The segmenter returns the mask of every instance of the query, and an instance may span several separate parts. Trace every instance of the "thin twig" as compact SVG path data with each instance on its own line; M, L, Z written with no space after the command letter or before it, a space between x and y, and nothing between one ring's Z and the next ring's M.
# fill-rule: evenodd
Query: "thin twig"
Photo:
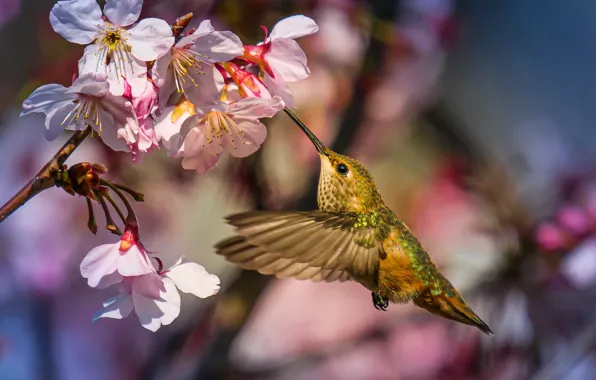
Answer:
M36 195L45 190L55 186L55 180L54 175L63 167L64 163L67 159L82 142L87 137L91 134L93 128L89 127L83 131L79 131L75 132L46 165L18 192L7 202L0 208L0 223L3 221L15 211Z

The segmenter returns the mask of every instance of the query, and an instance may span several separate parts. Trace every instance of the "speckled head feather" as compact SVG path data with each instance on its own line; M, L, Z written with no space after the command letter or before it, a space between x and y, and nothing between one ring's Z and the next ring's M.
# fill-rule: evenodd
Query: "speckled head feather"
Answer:
M320 156L321 164L321 171L318 189L318 205L320 210L330 212L369 212L375 210L384 205L373 178L367 169L355 159L338 154L327 147L306 127L299 118L286 108L286 112L302 130L312 142Z

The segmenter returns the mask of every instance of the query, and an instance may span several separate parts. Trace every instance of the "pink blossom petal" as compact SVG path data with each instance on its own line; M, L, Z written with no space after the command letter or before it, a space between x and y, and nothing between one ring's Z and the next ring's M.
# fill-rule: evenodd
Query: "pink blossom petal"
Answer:
M67 88L58 84L48 84L39 87L33 91L23 103L23 110L19 116L24 116L30 113L35 113L35 112L47 114L50 110L58 104L67 101L71 101L76 98L74 94L67 94L66 92Z
M192 115L185 119L180 129L180 145L178 148L179 153L184 156L192 156L205 149L207 144L206 137L204 133L204 126L200 124L200 116L196 115Z
M149 260L146 253L139 249L138 245L134 245L126 252L119 252L117 267L118 272L123 276L139 276L156 272Z
M166 274L167 278L171 279L178 289L183 292L192 294L200 298L206 298L217 294L220 288L220 280L216 275L208 273L204 267L194 262L185 262L171 268Z
M230 60L243 54L243 47L242 42L238 36L233 33L228 31L222 32L214 32L194 39L192 42L191 50L201 54L210 62L225 62ZM192 35L186 38L194 37Z
M265 58L276 77L279 77L287 82L294 82L304 79L310 75L310 71L307 65L307 57L296 41L288 39L276 39L271 42L271 50L266 54Z
M133 308L133 304L132 297L127 294L123 294L109 299L103 303L103 309L97 312L93 317L93 321L96 321L101 318L105 318L120 319L127 317L132 312Z
M222 139L223 145L227 152L234 157L243 158L252 154L258 150L264 141L267 135L267 130L264 124L256 119L240 118L234 120L238 123L238 127L245 133L242 137L236 133L233 137L226 133Z
M181 299L177 289L172 280L168 278L164 278L163 282L165 290L160 293L161 299L156 302L163 314L160 318L162 325L169 325L178 317L180 313Z
M194 170L196 173L201 175L206 173L208 171L218 162L220 155L214 155L204 151L192 156L184 156L182 163L182 168L189 170Z
M144 275L135 277L132 283L132 292L136 292L142 296L154 299L158 299L160 296L160 292L165 290L163 281L161 277L155 273L154 273Z
M95 0L71 0L69 1L58 1L53 7L50 13L50 22L54 30L63 37L70 42L80 44L89 44L95 39L103 24L101 10L98 4Z
M118 267L119 251L118 253L119 242L114 244L107 244L96 247L89 252L82 261L80 265L80 269L82 277L87 278L89 287L97 287L103 277L108 275L116 271Z
M164 314L162 310L158 307L155 299L145 297L137 292L133 292L132 295L134 306L135 311L142 326L147 329L154 332L158 330L161 326L161 318Z
M198 107L205 105L213 104L215 99L218 99L223 87L216 79L216 76L222 76L214 68L207 66L204 75L193 75L192 77L195 81L195 83L189 80L182 85L184 92L186 98Z
M141 12L143 1L141 0L106 0L103 12L111 23L117 26L127 26L132 24L137 21Z
M131 53L138 59L142 61L152 61L167 53L175 42L170 26L164 20L153 18L148 18L142 20L129 30L128 41L131 47Z
M281 38L293 39L316 33L319 29L319 28L313 19L302 15L294 15L281 20L276 24L271 32L270 37L273 40Z
M537 229L535 234L535 238L539 246L544 249L549 250L558 250L563 248L566 241L566 237L564 232L557 224L550 222L545 222L540 225Z
M277 79L272 78L269 74L265 74L263 78L263 82L269 91L273 96L279 96L284 103L285 107L291 108L295 108L295 104L294 97L290 88L281 78Z
M283 103L280 97L274 97L269 99L255 98L247 98L231 104L230 107L230 113L232 113L235 118L250 118L254 119L266 117L272 117L283 108Z

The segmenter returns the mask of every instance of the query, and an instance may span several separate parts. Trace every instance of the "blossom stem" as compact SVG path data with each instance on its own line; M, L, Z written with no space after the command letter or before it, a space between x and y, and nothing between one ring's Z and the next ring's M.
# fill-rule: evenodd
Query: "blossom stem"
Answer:
M92 203L90 198L86 198L87 205L88 209L89 219L87 224L89 229L93 234L97 234L97 226L94 214Z
M136 221L136 216L132 207L130 203L126 198L125 196L115 185L108 181L104 179L100 179L100 183L101 185L109 187L111 190L115 192L125 205L128 214L126 219L125 224L129 221Z
M126 224L126 219L124 216L124 215L121 210L117 204L114 200L109 193L106 193L103 195L105 199L107 199L117 213L124 224Z
M113 184L115 187L131 195L135 201L139 202L143 202L144 200L144 195L141 193L135 191L125 186L118 184Z
M100 203L105 215L106 219L106 229L113 233L117 235L121 235L121 231L120 230L114 222L112 218L108 207L105 201L104 196L103 194L96 190L92 191Z
M92 127L88 127L84 130L75 132L44 167L20 190L7 202L0 208L0 223L28 201L35 196L45 190L55 186L56 182L56 176L62 168L64 163L73 152L92 131Z

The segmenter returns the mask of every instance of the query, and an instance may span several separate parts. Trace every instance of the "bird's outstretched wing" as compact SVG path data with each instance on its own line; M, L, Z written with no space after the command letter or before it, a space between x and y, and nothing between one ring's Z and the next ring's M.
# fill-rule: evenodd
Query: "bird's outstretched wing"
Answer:
M363 224L356 213L331 213L319 211L304 212L292 211L252 211L226 217L227 222L236 227L237 236L225 240L215 245L217 253L226 257L228 261L235 263L246 269L256 270L264 274L273 274L279 277L291 277L331 282L336 280L343 281L350 279L376 279L379 265L379 248L374 236L375 231L372 226Z

